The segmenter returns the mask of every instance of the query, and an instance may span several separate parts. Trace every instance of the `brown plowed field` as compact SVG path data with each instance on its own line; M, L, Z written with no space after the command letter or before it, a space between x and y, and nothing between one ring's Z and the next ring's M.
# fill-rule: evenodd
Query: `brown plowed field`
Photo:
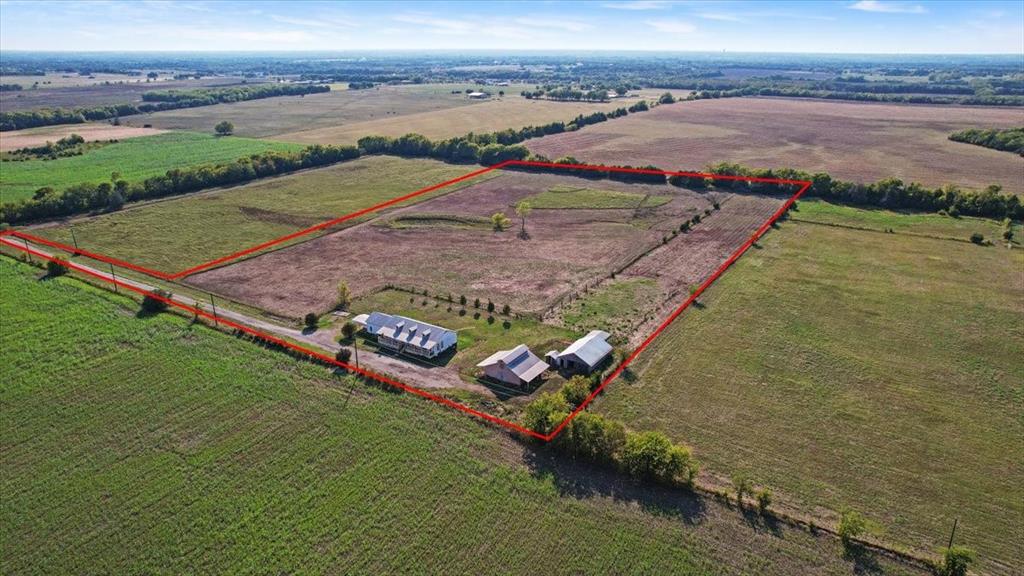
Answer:
M809 171L825 171L837 178L868 183L890 176L934 186L951 183L970 188L983 188L990 184L1001 184L1006 191L1024 195L1024 160L1017 155L947 140L951 132L970 127L1011 127L1024 125L1024 108L1010 108L908 105L840 102L803 99L757 98L735 98L716 100L701 100L658 107L648 112L590 126L578 131L528 141L529 150L553 159L569 155L588 162L616 164L654 164L663 169L698 169L717 162L734 162L758 168L792 167Z
M508 303L519 312L541 312L568 293L600 279L661 244L666 232L711 204L707 196L674 187L587 180L565 176L511 173L430 201L384 215L375 220L304 243L190 277L188 283L294 318L311 311L326 311L333 303L337 284L343 278L357 296L391 284L439 293L492 299L498 306ZM672 201L657 208L589 210L534 210L527 220L528 241L517 238L518 224L512 206L521 199L556 186L573 186L672 195ZM497 234L486 226L445 226L441 217L421 226L392 226L388 223L403 215L488 216L502 210L516 222L511 229ZM727 202L710 220L728 217Z

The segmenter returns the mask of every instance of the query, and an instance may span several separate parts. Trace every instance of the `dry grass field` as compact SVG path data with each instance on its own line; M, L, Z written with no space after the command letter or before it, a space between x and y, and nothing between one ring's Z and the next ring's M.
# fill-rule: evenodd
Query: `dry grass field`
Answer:
M114 139L118 140L158 134L165 131L159 129L124 126L117 126L107 123L88 123L82 124L49 126L15 131L8 131L0 132L0 153L27 147L41 146L49 141L54 142L72 134L80 135L87 141L109 140Z
M552 188L596 186L594 182L573 177L512 172L331 235L189 277L189 283L281 315L296 317L312 310L324 311L332 305L337 284L344 279L358 296L391 284L436 294L459 294L493 300L499 307L507 303L517 312L542 313L607 278L614 270L624 277L642 277L656 282L664 299L677 296L709 273L778 207L779 199L717 195L722 207L689 234L672 235L682 222L712 206L709 196L671 187L601 181L599 188L671 198L668 202L654 207L589 209L580 207L534 210L525 223L529 239L518 238L520 223L512 208L517 202ZM502 211L514 221L509 230L493 232L488 216Z
M646 90L638 92L641 97L624 99L605 103L559 102L539 100L528 100L518 95L522 88L515 86L506 88L506 97L475 103L471 106L429 111L399 116L385 117L348 124L320 127L277 135L277 139L307 143L353 144L360 138L368 135L399 136L412 132L422 134L433 140L463 135L471 132L480 133L560 121L568 121L580 114L611 110L630 105L644 98L651 100L657 99L657 91Z
M157 82L137 82L131 81L121 84L65 84L41 85L34 89L26 88L20 91L0 92L0 110L7 112L45 108L67 108L101 106L135 102L140 102L143 92L155 90L177 89L181 90L240 84L243 79L239 77L226 77L180 80L165 80Z
M650 112L586 127L580 131L549 136L526 143L532 151L554 159L568 154L589 162L625 164L652 163L664 169L697 169L717 162L734 162L755 167L789 167L812 171L826 171L836 178L869 182L892 176L933 186L951 183L975 189L996 183L1015 193L1024 193L1024 159L1009 153L948 141L949 133L968 127L1010 127L1024 125L1024 109L880 104L769 98L736 98L687 102L657 108Z
M881 525L885 540L927 552L945 545L954 518L960 518L957 542L979 551L981 573L1014 575L1024 563L1024 474L1020 440L1024 435L1024 375L1022 317L1024 313L1024 253L1001 245L979 247L965 240L969 229L988 232L990 221L860 210L815 202L801 202L795 219L772 231L727 273L636 360L633 379L615 382L593 408L640 429L657 429L689 442L709 471L725 476L744 471L805 511L854 508Z
M146 123L158 128L207 131L222 120L232 121L237 135L255 137L274 137L279 140L281 135L319 127L335 128L385 118L398 118L416 114L479 104L465 95L464 90L473 86L458 84L425 84L423 85L387 86L363 90L334 90L327 93L307 95L302 97L286 96L186 109L172 110L128 118L128 123L135 125ZM308 139L294 141L320 142Z

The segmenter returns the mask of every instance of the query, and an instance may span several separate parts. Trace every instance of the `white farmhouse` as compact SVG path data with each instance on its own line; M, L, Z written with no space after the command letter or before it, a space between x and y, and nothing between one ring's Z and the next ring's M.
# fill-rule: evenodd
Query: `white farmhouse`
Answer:
M365 327L368 333L377 336L378 345L393 351L426 358L434 358L456 345L458 336L454 331L401 316L385 314L375 311L368 315L359 315L352 320Z

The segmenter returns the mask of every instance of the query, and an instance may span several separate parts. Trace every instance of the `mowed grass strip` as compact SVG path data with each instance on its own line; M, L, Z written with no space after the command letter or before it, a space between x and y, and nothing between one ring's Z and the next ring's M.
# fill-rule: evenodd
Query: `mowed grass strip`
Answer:
M868 208L855 210L843 206L812 199L799 202L798 209L789 215L795 220L863 228L883 232L901 233L969 241L972 234L977 233L994 242L1005 243L1002 239L1004 225L1000 222L992 219L968 217L952 217L936 214L914 213L899 213L889 210ZM1015 235L1020 235L1020 225L1016 223L1013 227Z
M6 574L101 573L201 573L494 574L559 572L686 575L735 574L852 573L852 564L841 559L837 542L780 526L772 530L751 527L738 513L655 487L636 487L598 469L577 468L547 452L529 452L488 427L422 399L343 382L328 371L167 315L138 319L134 304L66 278L39 282L36 270L0 257L1 386L0 453L0 549ZM909 573L881 559L881 570L891 574Z
M533 208L542 209L633 209L641 206L651 208L663 205L670 201L672 197L614 190L568 187L554 187L526 199Z
M471 172L476 167L452 165L430 160L414 160L391 157L368 157L323 168L256 181L245 185L171 199L128 208L118 212L76 221L64 226L38 230L41 235L66 243L72 241L71 226L81 248L166 272L176 272L287 234ZM406 205L448 192L467 184L462 183L410 200Z
M122 178L130 182L137 182L150 177L161 175L171 169L203 164L228 162L239 158L272 150L291 151L302 149L302 145L234 137L217 137L211 134L176 132L123 140L91 150L82 155L50 160L34 160L18 162L3 162L0 166L0 201L11 202L30 197L38 188L51 187L58 191L75 184L109 182L113 172L119 172Z
M636 382L618 382L598 401L596 409L642 429L659 429L690 443L709 470L727 475L742 471L804 506L839 510L848 505L885 526L888 540L930 551L944 544L955 517L960 519L956 541L980 551L984 569L1003 574L1024 563L1020 542L1024 539L1024 461L1020 441L1024 434L1024 332L1020 329L1024 305L1024 250L790 222L770 234L726 273L701 301L671 325L635 363ZM832 217L853 224L873 217L853 208L832 208ZM946 233L954 237L962 234L954 225Z

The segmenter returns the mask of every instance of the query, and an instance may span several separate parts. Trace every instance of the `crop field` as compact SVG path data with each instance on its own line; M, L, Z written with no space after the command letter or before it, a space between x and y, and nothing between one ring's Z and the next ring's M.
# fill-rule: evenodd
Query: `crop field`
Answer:
M436 109L422 112L388 116L378 113L377 117L351 122L338 122L331 125L333 121L318 123L316 128L303 127L295 131L277 135L278 139L304 143L353 144L360 138L367 135L400 136L411 132L421 134L433 140L465 135L470 132L481 133L561 121L567 122L578 115L611 110L630 105L640 99L635 98L602 103L564 102L537 100L528 100L518 95L519 87L513 87L517 94L481 102L471 101L472 105Z
M700 100L659 107L652 111L526 142L531 151L554 159L567 155L592 163L651 163L663 169L699 169L718 162L734 162L758 168L796 168L809 171L824 171L839 179L867 182L893 177L933 186L952 184L979 189L995 183L1012 192L1024 195L1024 159L1013 155L947 140L950 133L968 127L1012 127L1024 124L1024 110L1017 108L995 108L876 104L772 98L733 98L716 100Z
M659 206L630 209L588 209L534 210L525 223L529 239L518 237L522 224L512 208L517 202L551 189L592 187L594 181L568 176L503 171L501 176L393 213L391 219L411 214L427 224L416 226L395 226L373 221L247 260L190 276L188 283L285 316L300 316L312 310L326 310L332 306L337 283L344 279L358 296L392 285L433 293L450 293L491 299L498 305L508 304L518 312L541 313L574 291L630 264L649 250L657 254L675 245L697 258L717 258L715 244L742 242L771 212L764 214L756 224L748 225L746 211L740 212L745 234L733 235L729 224L732 206L744 205L748 198L732 199L715 218L728 229L725 234L694 232L661 246L683 221L711 206L708 196L664 185L601 182L600 188L626 194L665 196L672 200ZM487 219L496 212L504 212L513 222L508 229L498 233L485 226L450 226L453 217ZM704 249L690 250L686 244L703 240ZM779 201L765 200L774 211Z
M112 172L119 172L122 178L131 182L163 174L170 169L202 164L232 161L241 157L272 150L288 151L301 149L301 145L233 137L218 137L210 134L175 132L118 141L89 151L81 155L47 160L42 159L3 163L0 173L0 194L4 203L30 197L38 188L51 187L58 191L78 183L110 182Z
M242 77L207 77L199 80L162 80L158 82L141 82L127 81L108 85L100 84L81 84L55 83L51 85L42 85L33 89L27 87L20 91L0 92L0 107L6 112L29 110L41 108L66 108L89 107L141 102L142 94L147 91L172 89L187 90L209 87L237 85L243 82Z
M803 202L793 217L832 223L785 222L742 258L634 364L635 379L610 387L593 408L640 429L659 429L690 442L710 472L726 475L742 471L799 503L803 509L852 507L882 525L888 540L925 551L944 546L955 516L960 518L956 541L979 551L982 569L994 574L1015 574L1024 561L1019 543L1024 539L1024 468L1015 449L1024 433L1024 357L1020 319L1024 311L1024 252L999 246L977 246L961 240L968 229L991 227L985 222L930 216L903 215ZM880 227L878 232L843 228L867 225ZM911 235L918 233L955 238L951 240Z
M471 172L467 167L426 160L389 157L367 157L322 168L260 180L243 185L128 207L120 211L35 230L40 235L65 243L72 242L71 227L81 248L165 272L176 272L287 234ZM458 184L434 194L442 194L458 188ZM431 197L426 195L409 201L413 203Z
M171 110L127 118L129 124L135 125L150 124L156 128L207 131L223 119L234 123L236 135L252 137L274 137L281 140L309 143L331 143L327 140L293 138L290 133L322 126L334 129L383 118L395 118L400 124L406 116L454 108L465 107L479 103L469 99L463 91L472 85L452 84L392 86L361 90L333 90L326 93L306 95L301 97L287 96L186 109ZM375 132L365 132L345 144L354 144L358 137ZM279 137L287 133L289 137Z
M108 140L115 139L119 140L142 136L148 136L162 133L163 130L125 126L115 126L109 123L98 123L92 123L50 126L14 131L8 131L0 132L0 152L5 152L26 147L42 146L48 142L55 142L72 134L80 135L87 141Z
M168 315L136 318L136 304L66 278L39 281L36 270L0 257L0 309L7 320L0 341L6 355L0 369L2 409L0 445L0 545L6 573L209 573L314 571L340 573L559 573L568 565L587 573L760 574L849 574L854 568L834 539L751 518L709 499L621 480L615 473L571 462L548 450L524 447L489 428L420 399L350 382L327 371ZM881 574L917 574L880 556L875 566Z

